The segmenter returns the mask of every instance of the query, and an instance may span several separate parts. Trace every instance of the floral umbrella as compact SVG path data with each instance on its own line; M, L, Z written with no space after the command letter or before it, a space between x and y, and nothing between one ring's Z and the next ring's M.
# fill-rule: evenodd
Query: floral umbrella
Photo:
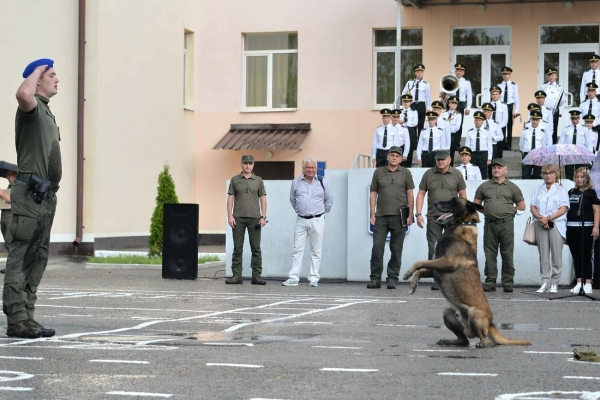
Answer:
M523 164L528 165L542 166L546 164L555 164L559 166L584 164L588 164L594 161L595 155L586 147L581 145L567 144L557 144L555 145L549 145L534 149L528 153L526 157L522 161Z

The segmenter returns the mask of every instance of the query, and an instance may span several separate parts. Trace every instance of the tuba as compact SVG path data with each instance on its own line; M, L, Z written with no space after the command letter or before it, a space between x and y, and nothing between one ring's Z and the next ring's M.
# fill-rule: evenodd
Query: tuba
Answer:
M447 107L447 101L450 93L456 91L459 87L459 83L458 79L453 75L444 75L440 80L440 87L443 92L440 96L440 100L443 102L445 107Z

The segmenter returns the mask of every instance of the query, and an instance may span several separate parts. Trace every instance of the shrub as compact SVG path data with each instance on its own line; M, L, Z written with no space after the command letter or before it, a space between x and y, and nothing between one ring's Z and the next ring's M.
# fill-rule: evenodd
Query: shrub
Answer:
M175 188L175 184L169 170L169 166L165 163L163 170L159 175L156 201L156 205L151 220L148 257L157 257L162 255L163 247L163 209L165 203L179 203Z

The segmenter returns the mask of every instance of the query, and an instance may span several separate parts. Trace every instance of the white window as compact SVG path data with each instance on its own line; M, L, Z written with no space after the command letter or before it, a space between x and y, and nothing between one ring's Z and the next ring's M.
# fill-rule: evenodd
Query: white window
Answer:
M194 69L193 64L194 59L193 55L194 43L194 37L192 32L186 30L184 33L183 65L183 107L189 109L193 109L193 103L194 99L193 92L194 83L193 74Z
M422 62L422 37L423 33L422 29L402 29L401 34L401 87L396 89L396 68L395 64L396 50L396 29L391 30L375 30L374 41L374 108L392 107L395 100L395 96L400 93L404 84L414 76L413 68L415 64Z
M298 35L294 33L274 33L270 34L244 34L242 106L245 111L257 111L292 110L297 108L298 72Z

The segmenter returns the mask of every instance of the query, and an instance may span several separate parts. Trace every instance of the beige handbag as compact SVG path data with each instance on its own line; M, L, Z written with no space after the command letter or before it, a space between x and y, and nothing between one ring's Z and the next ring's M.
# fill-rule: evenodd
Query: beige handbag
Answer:
M537 245L534 226L535 221L532 220L532 217L529 217L527 221L523 237L523 241L530 245L532 245L537 246Z

